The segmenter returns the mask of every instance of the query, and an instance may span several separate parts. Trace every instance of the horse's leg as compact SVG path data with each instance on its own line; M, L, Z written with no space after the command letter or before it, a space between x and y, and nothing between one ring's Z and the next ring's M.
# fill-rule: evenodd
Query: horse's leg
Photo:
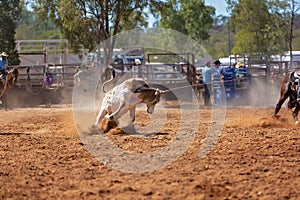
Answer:
M296 106L293 112L293 116L295 124L297 125L299 123L298 119L298 115L300 108L300 104L298 103L296 103Z
M6 95L3 95L1 99L2 100L2 104L3 108L7 111L9 107L8 106Z
M274 111L275 115L280 111L282 105L289 96L290 95L288 91L284 93L285 94L281 96L277 104L276 103L275 112Z

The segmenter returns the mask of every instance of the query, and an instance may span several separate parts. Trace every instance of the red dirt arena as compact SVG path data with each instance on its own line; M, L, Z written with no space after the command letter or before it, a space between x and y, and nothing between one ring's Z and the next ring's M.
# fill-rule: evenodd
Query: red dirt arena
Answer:
M199 158L199 151L209 126L215 122L211 118L211 109L199 108L200 123L193 140L187 150L174 162L167 166L151 172L139 173L130 173L111 168L101 162L88 151L77 131L73 116L72 108L65 105L61 105L50 108L41 107L35 108L17 108L8 111L0 110L1 121L0 130L0 199L295 199L300 199L300 139L299 126L294 125L290 109L283 108L277 117L273 117L273 108L227 108L224 126L216 144L205 158ZM161 134L154 135L150 137L141 138L122 133L119 128L114 128L105 135L113 144L125 151L140 153L158 150L166 145L174 138L180 118L179 108L169 107L167 111L167 120ZM148 123L149 118L144 116L143 111L138 111L135 123L141 125ZM183 131L189 132L189 123L187 119Z

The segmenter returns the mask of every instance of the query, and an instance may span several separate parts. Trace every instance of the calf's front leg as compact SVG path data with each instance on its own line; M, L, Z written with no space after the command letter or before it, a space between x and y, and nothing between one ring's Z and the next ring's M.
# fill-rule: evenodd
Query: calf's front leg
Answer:
M102 120L107 113L107 111L103 108L101 108L96 119L95 126L97 126L100 120Z

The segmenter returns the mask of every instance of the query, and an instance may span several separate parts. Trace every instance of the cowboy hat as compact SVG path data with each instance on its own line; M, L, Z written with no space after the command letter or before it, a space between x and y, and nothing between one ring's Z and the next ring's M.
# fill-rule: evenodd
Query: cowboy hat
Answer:
M142 64L140 60L141 59L136 59L134 60L136 65L141 65Z
M221 60L216 60L214 63L215 65L222 64L220 61Z
M5 52L4 52L0 55L3 56L8 57L8 54Z

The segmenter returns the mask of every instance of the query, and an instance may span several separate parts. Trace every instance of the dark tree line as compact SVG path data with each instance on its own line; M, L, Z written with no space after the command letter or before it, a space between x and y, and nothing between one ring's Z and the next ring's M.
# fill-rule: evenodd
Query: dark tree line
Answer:
M0 1L0 25L1 23L0 30L0 51L3 52L7 52L9 55L8 59L10 65L18 65L20 62L18 58L18 54L14 51L15 49L15 37L16 26L22 9L22 5L20 0L4 0Z

